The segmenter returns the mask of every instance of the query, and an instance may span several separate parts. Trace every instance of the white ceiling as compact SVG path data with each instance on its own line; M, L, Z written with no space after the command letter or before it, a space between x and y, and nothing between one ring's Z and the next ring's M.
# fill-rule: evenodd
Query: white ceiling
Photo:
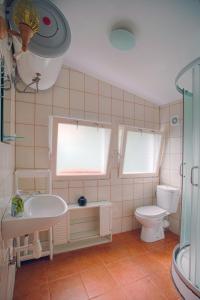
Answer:
M68 21L71 29L72 37L71 45L66 54L64 63L69 66L90 74L98 78L109 82L136 94L158 104L165 104L180 98L180 94L175 90L174 81L177 73L188 63L200 55L200 0L65 0L52 0L62 10ZM126 26L134 32L136 39L136 46L130 51L126 52L122 52L112 47L109 41L108 36L111 29L116 24L121 24Z

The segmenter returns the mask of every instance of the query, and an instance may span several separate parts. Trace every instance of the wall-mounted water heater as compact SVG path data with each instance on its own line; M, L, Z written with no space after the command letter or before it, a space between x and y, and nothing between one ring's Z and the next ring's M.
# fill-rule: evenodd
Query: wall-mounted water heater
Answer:
M53 3L48 0L33 0L32 2L38 14L39 22L39 31L34 35L29 44L27 52L21 52L22 45L19 37L13 37L14 49L15 53L20 53L16 59L18 73L22 80L28 86L38 74L40 79L38 85L38 90L44 90L50 88L55 83L62 66L63 61L63 57L70 44L71 36L70 28L66 19L62 13ZM13 15L15 11L15 7L20 0L13 0L7 10L7 17L9 24L11 30L17 30ZM37 88L33 84L32 88Z

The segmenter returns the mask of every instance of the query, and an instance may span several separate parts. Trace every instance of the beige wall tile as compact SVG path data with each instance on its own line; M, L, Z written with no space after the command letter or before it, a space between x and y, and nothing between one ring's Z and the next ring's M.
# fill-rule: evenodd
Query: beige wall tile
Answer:
M113 218L112 223L112 233L114 234L122 232L122 218Z
M125 118L134 119L134 103L129 102L125 101L124 102L124 116Z
M36 93L36 103L39 104L48 105L52 105L53 99L53 93L52 89L47 89L49 90L41 91L38 93Z
M84 74L80 72L74 70L70 70L70 89L76 90L79 91L84 91Z
M123 101L121 101L116 99L112 99L112 115L117 116L123 116Z
M20 102L16 102L16 123L30 124L34 124L34 117L35 109L34 104L30 103Z
M16 91L16 101L24 102L29 103L35 103L35 98L36 94L34 93L20 93Z
M115 86L112 86L112 98L119 99L119 100L123 100L123 90Z
M144 115L144 106L136 103L135 105L134 118L134 119L143 121L145 116Z
M48 126L49 120L49 116L52 115L52 106L41 105L37 104L39 105L36 105L35 112L35 124L38 125L44 125Z
M134 95L128 92L124 91L124 99L125 101L134 102Z
M61 87L57 87L55 86L53 90L53 105L57 107L61 107L67 109L69 108L69 89L66 89Z
M48 147L48 137L49 131L48 127L44 126L35 126L35 146L38 147Z
M98 95L90 94L86 93L85 96L85 111L89 112L93 112L98 113L98 103L99 103L98 99Z
M78 91L70 90L70 111L71 109L78 110L84 110L84 94L82 92Z
M99 90L99 84L97 79L93 77L86 75L85 76L85 92L96 94L98 94Z
M65 88L69 88L69 69L65 68L62 68L59 75L57 80L55 84L57 86Z
M50 167L49 162L49 155L48 148L35 148L35 168L38 169L48 169Z
M118 218L122 217L122 209L123 205L122 207L122 202L115 202L113 206L112 204L112 214L113 218Z
M145 106L145 121L148 122L154 122L154 108L147 106Z
M28 146L33 147L34 145L34 125L22 124L16 124L16 135L22 137L23 137L23 139L17 140L16 143L17 146Z
M105 82L101 81L99 83L99 94L105 97L111 97L111 85Z
M100 97L99 100L99 113L104 114L111 114L111 98L105 97Z
M34 168L34 148L30 147L25 147L17 146L16 149L16 168L25 168L25 169L29 168Z

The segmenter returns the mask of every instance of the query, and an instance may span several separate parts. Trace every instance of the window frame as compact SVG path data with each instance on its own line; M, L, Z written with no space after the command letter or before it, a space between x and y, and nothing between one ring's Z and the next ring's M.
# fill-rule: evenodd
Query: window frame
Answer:
M148 177L158 177L162 159L164 146L164 135L162 131L144 128L135 127L127 125L124 125L120 124L118 130L118 138L119 140L119 135L120 127L122 128L123 132L121 138L121 144L118 139L119 162L119 177L122 178L129 178ZM155 170L155 172L147 173L138 173L124 174L123 171L125 159L125 153L127 141L127 135L128 131L136 132L140 132L151 133L160 134L161 136L160 148L157 162Z
M62 181L63 180L82 180L87 179L91 180L100 179L108 179L109 177L110 172L111 168L111 157L113 141L113 134L112 125L109 123L98 122L74 118L58 116L50 116L49 119L49 152L50 162L53 179L56 180ZM56 173L57 157L57 153L58 125L59 123L80 125L94 127L104 128L109 129L111 130L110 135L110 139L108 153L107 163L106 170L105 174L99 175L101 174L95 175L57 175Z

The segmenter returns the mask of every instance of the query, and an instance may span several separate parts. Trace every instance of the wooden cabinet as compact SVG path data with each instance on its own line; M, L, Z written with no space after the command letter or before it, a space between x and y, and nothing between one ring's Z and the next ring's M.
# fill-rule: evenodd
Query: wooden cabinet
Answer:
M112 241L112 206L111 202L103 201L99 202L92 202L87 204L87 206L80 207L79 205L75 204L70 205L67 213L65 217L62 221L55 225L53 229L53 233L54 253L63 252L86 247L90 246L104 243Z

